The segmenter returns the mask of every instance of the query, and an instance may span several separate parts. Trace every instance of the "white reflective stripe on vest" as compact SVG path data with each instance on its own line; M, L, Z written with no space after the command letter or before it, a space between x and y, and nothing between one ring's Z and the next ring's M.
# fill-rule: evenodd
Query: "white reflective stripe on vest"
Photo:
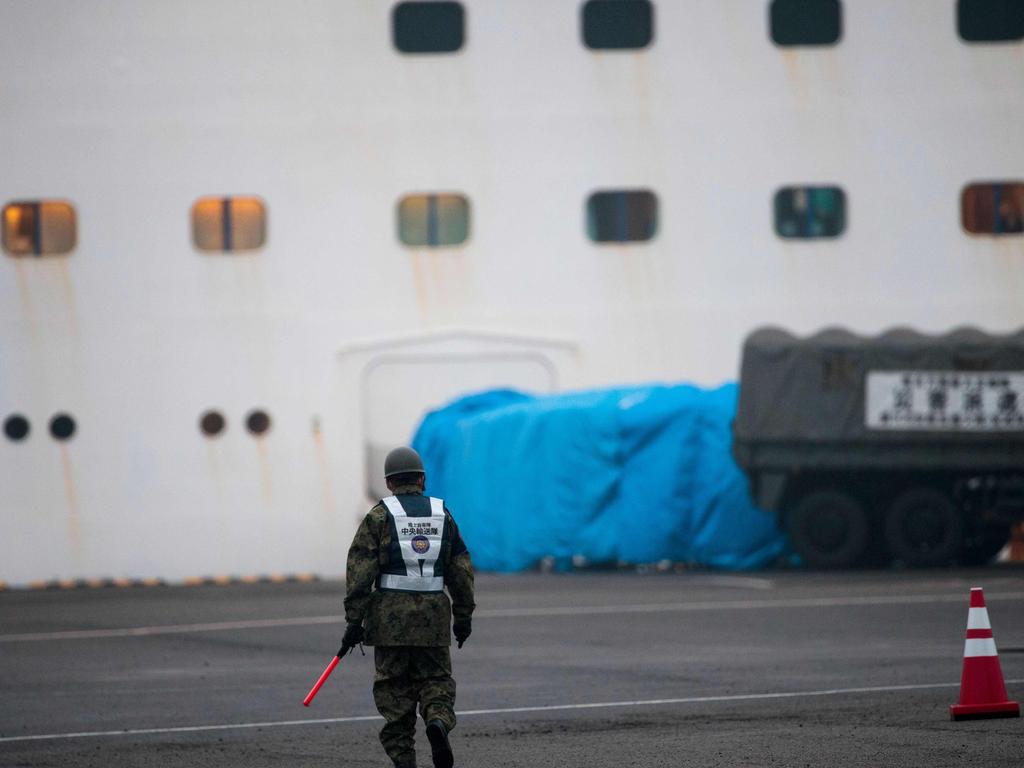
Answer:
M445 522L443 500L430 497L431 516L427 517L409 517L396 496L391 496L382 500L393 519L406 571L405 575L382 573L380 577L380 589L425 592L442 592L444 587L443 576L433 576L436 562L440 554Z

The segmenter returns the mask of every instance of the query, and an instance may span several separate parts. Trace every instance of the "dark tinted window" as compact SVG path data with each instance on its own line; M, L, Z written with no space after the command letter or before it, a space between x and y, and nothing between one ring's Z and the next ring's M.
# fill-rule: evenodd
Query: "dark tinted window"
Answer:
M962 39L971 42L1007 41L1024 39L1024 2L1020 0L958 0L957 7L958 30Z
M222 414L215 410L209 410L202 415L200 421L200 428L204 435L213 437L220 434L224 429L226 425L226 421Z
M773 0L770 7L770 20L771 38L778 46L822 46L836 44L841 36L842 16L840 0Z
M447 53L459 50L464 45L464 9L459 2L402 2L395 6L392 15L393 43L398 50L407 53Z
M968 232L974 234L1017 235L1024 233L1024 182L987 182L968 185L962 190L961 201L962 227Z
M50 426L50 431L53 437L59 440L68 440L73 436L76 430L76 424L74 420L70 415L61 413L56 415L51 419Z
M28 435L30 431L30 425L27 419L19 414L8 416L4 423L4 433L11 441L19 441L25 439Z
M775 229L779 237L805 239L837 237L846 229L846 204L845 193L839 187L808 187L786 187L779 190L774 197L774 209Z
M658 200L654 193L647 190L628 191L624 190L599 191L591 195L587 203L587 229L589 237L596 242L622 242L650 240L656 234L657 226Z
M266 433L270 428L271 424L271 420L269 416L265 411L257 409L250 412L246 419L246 427L253 435L260 436Z
M586 46L592 49L634 49L643 48L651 43L653 36L653 5L647 0L590 0L583 6L582 13L583 38Z

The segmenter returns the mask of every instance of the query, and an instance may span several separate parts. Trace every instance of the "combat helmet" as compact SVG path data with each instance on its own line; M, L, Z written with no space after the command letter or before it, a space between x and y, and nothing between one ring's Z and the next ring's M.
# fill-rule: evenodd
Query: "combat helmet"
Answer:
M399 447L389 452L384 463L384 474L385 478L408 473L417 473L424 474L424 466L420 456L415 450L407 447Z

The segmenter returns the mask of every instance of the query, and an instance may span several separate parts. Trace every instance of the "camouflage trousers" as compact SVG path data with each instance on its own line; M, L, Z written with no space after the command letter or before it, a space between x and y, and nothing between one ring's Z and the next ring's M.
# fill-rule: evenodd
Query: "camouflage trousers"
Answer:
M414 740L417 703L424 722L438 718L450 732L456 725L454 709L456 685L451 675L450 649L446 646L376 646L374 650L375 666L375 679L373 689L375 705L386 722L380 733L380 740L388 756L395 762L415 761Z

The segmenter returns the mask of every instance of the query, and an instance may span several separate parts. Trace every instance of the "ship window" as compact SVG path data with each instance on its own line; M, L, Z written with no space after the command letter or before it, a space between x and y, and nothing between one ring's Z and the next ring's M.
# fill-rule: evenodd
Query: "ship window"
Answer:
M75 209L69 203L56 201L21 201L9 203L2 210L2 239L4 251L13 256L36 256L65 254L73 250L76 244L77 228Z
M54 416L50 422L50 430L51 434L55 439L63 441L70 439L74 434L76 430L76 424L73 418L69 414L59 413Z
M653 39L653 6L649 0L590 0L582 7L582 28L584 44L592 49L639 49L648 46Z
M266 237L266 209L264 203L256 197L204 197L196 201L192 207L193 241L197 249L209 252L231 252L258 249L264 245Z
M458 194L427 194L425 195L410 195L401 199L398 206L398 235L403 244L416 247L420 246L435 247L459 245L467 240L469 233L469 203L466 197Z
M248 430L255 436L260 436L266 433L270 429L271 423L270 417L265 411L257 409L250 412L246 419L246 425Z
M30 423L25 417L19 414L15 414L8 417L4 423L4 432L8 439L16 442L25 439L28 435L30 431Z
M961 196L962 227L971 234L1018 235L1024 233L1024 182L1017 181L1013 182L1006 181L969 184L963 190Z
M812 239L838 237L846 228L846 197L844 191L838 187L824 186L819 187L809 186L805 187L785 187L777 191L774 198L775 232L782 238Z
M225 429L226 421L223 415L219 412L215 410L208 410L200 417L200 428L203 434L212 437L219 435Z
M777 45L785 47L796 46L825 46L837 44L841 35L842 17L840 0L773 0L770 6L770 22L771 38Z
M658 202L656 195L648 190L607 190L593 193L588 199L586 209L588 235L594 242L617 242L646 241L652 239L657 232Z
M968 42L1000 42L1020 40L1024 37L1024 4L1019 0L958 0L957 7L958 32L961 38Z
M392 14L393 43L398 50L405 53L449 53L459 50L464 44L465 13L462 4L458 2L401 2L394 7Z

